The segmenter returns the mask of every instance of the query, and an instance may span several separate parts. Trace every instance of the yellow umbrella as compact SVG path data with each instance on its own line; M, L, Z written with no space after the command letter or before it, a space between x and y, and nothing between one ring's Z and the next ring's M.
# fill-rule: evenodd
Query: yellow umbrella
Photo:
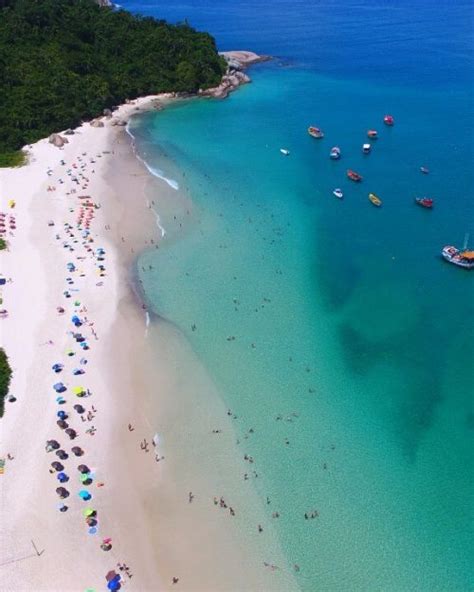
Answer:
M75 395L80 397L84 395L86 391L85 390L83 387L74 387L73 390L73 392Z

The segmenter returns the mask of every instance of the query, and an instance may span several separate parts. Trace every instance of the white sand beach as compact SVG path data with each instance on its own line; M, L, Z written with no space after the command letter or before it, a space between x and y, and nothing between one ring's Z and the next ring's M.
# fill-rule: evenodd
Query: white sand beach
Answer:
M44 140L28 148L29 164L17 169L0 169L0 211L15 215L16 229L8 235L9 249L0 254L2 274L9 280L2 288L3 305L9 316L0 320L1 344L7 352L13 372L10 392L17 400L5 403L5 415L0 421L0 456L6 463L0 479L0 591L107 591L106 573L115 570L124 589L137 591L174 590L297 590L297 586L255 491L242 486L243 461L239 458L232 426L224 407L210 381L176 329L159 320L146 331L144 310L133 291L130 276L134 258L160 240L160 232L144 198L144 187L153 182L159 203L160 181L151 178L134 155L126 132L103 117L104 128L84 123L61 149ZM113 117L125 120L139 110L153 108L155 97L147 97L119 107ZM152 440L162 425L176 425L175 439L164 450ZM224 429L218 444L210 443L209 435L216 424ZM160 344L161 360L154 360L150 339ZM60 459L54 443L46 452L46 442L55 440L68 457ZM68 497L61 498L56 489L65 487ZM64 469L54 469L51 462L60 462ZM83 449L80 457L73 453L72 447ZM86 396L74 394L80 386ZM91 514L87 524L84 510Z

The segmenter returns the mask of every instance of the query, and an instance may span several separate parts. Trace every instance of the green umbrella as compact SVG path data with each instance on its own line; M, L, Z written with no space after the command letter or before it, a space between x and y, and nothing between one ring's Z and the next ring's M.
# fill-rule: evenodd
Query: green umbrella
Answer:
M88 517L93 515L94 513L95 515L95 510L89 507L85 509L84 509L83 513L85 517Z

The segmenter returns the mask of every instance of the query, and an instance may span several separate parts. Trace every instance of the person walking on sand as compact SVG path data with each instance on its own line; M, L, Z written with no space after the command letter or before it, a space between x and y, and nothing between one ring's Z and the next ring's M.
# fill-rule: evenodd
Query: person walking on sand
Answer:
M194 498L194 496L192 492L190 491L188 495L189 504L190 502L191 504Z

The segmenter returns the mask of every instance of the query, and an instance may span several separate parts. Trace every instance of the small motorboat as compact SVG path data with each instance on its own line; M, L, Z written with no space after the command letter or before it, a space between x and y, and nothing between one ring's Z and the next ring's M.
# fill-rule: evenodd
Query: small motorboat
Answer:
M290 155L290 151L287 149L281 148L280 151L280 153L286 156Z
M416 198L415 199L415 203L425 208L431 209L432 208L434 204L434 200L431 198L424 197L422 198L418 197Z
M339 188L335 188L333 192L333 195L338 198L341 199L343 198L343 191Z
M474 251L470 251L465 249L461 250L453 246L445 246L442 250L442 255L445 260L453 264L466 269L474 269Z
M394 119L392 115L385 115L383 119L384 123L389 126L393 126L394 124Z
M371 150L371 145L368 143L364 143L362 147L362 150L364 154L369 154Z
M309 135L313 137L313 138L320 139L324 137L324 134L322 130L321 129L314 126L310 126L308 129L308 131Z
M341 155L341 151L339 147L335 146L336 147L331 148L330 153L330 158L334 160L340 159Z
M362 181L363 177L358 173L349 169L346 174L348 178L356 182L358 182Z
M368 130L367 135L368 138L374 140L378 138L378 132L375 130Z
M420 167L420 169L421 173L425 174L429 174L429 169L426 167L422 167L424 166Z
M376 206L379 207L382 205L382 202L380 198L374 194L373 193L369 193L368 198L371 203Z

